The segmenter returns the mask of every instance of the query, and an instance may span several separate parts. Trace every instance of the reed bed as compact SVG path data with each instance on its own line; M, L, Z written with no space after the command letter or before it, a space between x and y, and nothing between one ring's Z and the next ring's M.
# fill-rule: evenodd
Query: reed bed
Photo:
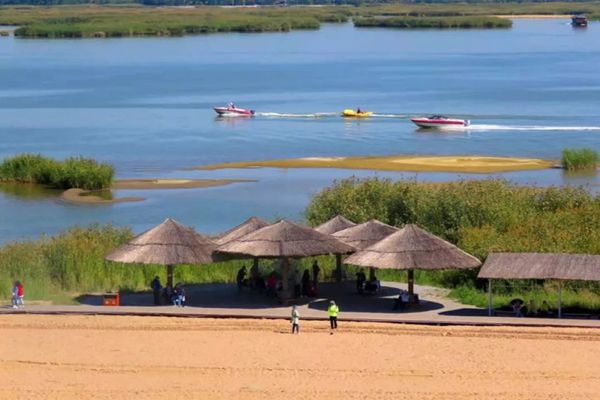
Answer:
M144 3L150 6L142 6L137 1L112 3L103 6L93 5L86 0L77 5L63 5L51 7L18 6L14 4L32 4L31 0L12 0L9 6L0 7L0 24L16 25L21 26L14 32L17 37L43 38L129 37L134 36L175 36L222 32L284 32L300 29L319 29L321 22L340 23L356 17L357 26L372 26L412 28L439 27L468 28L508 28L511 21L498 21L494 15L563 15L586 13L593 19L600 14L600 2L567 2L545 3L406 4L400 3L353 6L347 5L312 7L228 7L205 6L191 7L152 7L162 5L179 5L168 0ZM43 5L53 5L52 0Z
M114 174L114 168L108 164L84 157L73 157L60 161L37 154L21 154L4 160L0 164L0 182L33 183L46 185L53 188L62 189L78 188L88 190L98 190L108 188L112 185Z
M362 17L354 19L354 26L364 28L371 28L375 27L382 28L411 29L419 28L424 29L480 29L503 28L508 28L512 27L512 21L506 18L479 16L454 16L424 17L409 17Z
M563 150L562 155L561 164L563 168L569 171L596 170L600 160L597 151L589 148L585 148L577 149L573 148Z

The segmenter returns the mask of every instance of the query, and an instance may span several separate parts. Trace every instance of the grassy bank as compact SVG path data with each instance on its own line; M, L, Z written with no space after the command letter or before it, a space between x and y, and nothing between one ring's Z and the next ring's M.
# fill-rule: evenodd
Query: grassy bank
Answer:
M510 21L502 21L490 16L499 15L559 15L586 12L592 18L600 13L600 3L595 2L579 3L459 4L395 4L353 7L348 5L315 7L242 7L232 8L205 6L184 8L172 7L146 7L132 4L116 6L79 5L46 7L24 6L10 6L0 7L0 24L21 26L14 32L17 37L40 38L128 37L133 36L178 36L182 35L221 32L282 32L299 29L318 29L323 22L344 22L356 17L357 26L385 26L411 28L440 27L468 28L475 27L509 27Z
M33 183L46 185L53 188L62 189L76 188L90 190L109 189L113 181L114 169L108 164L100 163L92 159L80 157L74 157L59 161L36 154L22 154L4 159L0 164L0 182Z
M587 148L583 148L581 149L567 149L563 150L561 164L564 169L571 171L591 170L594 171L596 170L600 160L598 154L595 150Z
M83 6L68 6L70 7L34 8L0 8L0 23L22 26L14 32L17 37L62 38L150 36L180 36L188 34L199 34L223 32L283 32L302 29L318 29L321 22L340 22L347 21L349 13L346 9L329 7L321 9L302 8L291 11L276 8L228 9L217 7L187 8L113 7Z
M413 29L417 28L430 29L475 29L508 28L512 27L512 21L508 19L496 17L478 16L450 16L428 17L408 17L361 17L353 19L355 27L371 28L375 27L382 28Z
M320 224L339 213L356 222L363 222L375 218L395 226L401 226L406 223L415 223L444 238L483 260L491 252L556 252L600 254L600 196L592 195L583 189L569 188L549 188L543 189L513 186L502 180L469 181L441 184L421 184L374 179L359 180L351 179L338 182L315 196L305 212L312 225ZM476 279L477 271L450 271L440 272L422 272L417 275L417 281L453 289L453 295L461 301L482 306L486 304L485 283ZM545 299L554 303L555 293L536 281L497 281L497 305L513 297ZM591 309L600 309L600 283L580 282L568 282L568 306L581 306Z
M396 182L375 179L359 180L352 179L338 182L315 196L305 212L308 220L313 226L339 213L359 223L374 217L399 227L405 223L416 223L458 245L483 260L490 251L528 251L585 253L600 254L600 196L594 196L582 189L568 188L551 188L543 189L516 187L499 180L474 181L424 185L406 181ZM103 258L107 253L127 241L133 235L129 229L95 225L87 228L77 227L56 236L4 245L0 250L0 298L9 298L11 281L19 279L26 283L28 299L57 300L63 303L81 293L122 289L133 291L146 290L153 275L159 275L165 281L165 268L161 266L124 265L104 262ZM476 279L477 270L465 271L450 270L434 272L415 271L416 283L449 288L452 296L467 304L486 305L485 283ZM552 282L497 280L495 284L496 305L501 306L514 297L526 299L546 300L551 304L556 304L556 292ZM243 260L204 266L176 266L174 279L187 283L234 282L237 270L248 263ZM563 292L564 304L568 307L578 307L599 311L600 307L600 283L566 282ZM406 281L406 272L382 269L376 273L381 280ZM335 265L334 257L318 257L325 279L331 279ZM274 269L273 261L260 261L263 275ZM353 279L357 268L345 266L347 279ZM313 259L299 261L301 269L309 267Z

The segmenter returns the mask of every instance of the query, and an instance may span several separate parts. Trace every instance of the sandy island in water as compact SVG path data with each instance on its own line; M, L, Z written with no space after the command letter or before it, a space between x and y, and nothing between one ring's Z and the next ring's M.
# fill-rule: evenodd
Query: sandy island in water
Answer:
M490 399L500 400L575 399L598 399L600 395L600 329L488 327L446 327L340 322L338 331L330 336L327 322L301 321L301 335L291 336L289 321L144 317L0 315L0 399L59 399L227 399L360 399L427 400Z
M572 15L550 14L532 14L512 15L495 15L495 17L511 19L571 19Z
M504 157L462 156L369 156L367 157L308 157L304 158L224 163L197 167L195 169L209 170L232 168L272 167L277 168L326 168L359 169L394 171L430 172L488 173L543 169L552 167L555 163L547 160Z
M214 187L228 185L233 183L248 182L253 182L249 180L220 179L126 179L122 180L116 180L111 189L134 190L175 189L184 189ZM111 204L123 202L131 202L144 200L144 198L138 197L104 198L101 193L79 189L69 189L62 193L62 199L69 202L87 204ZM111 192L107 191L108 195Z

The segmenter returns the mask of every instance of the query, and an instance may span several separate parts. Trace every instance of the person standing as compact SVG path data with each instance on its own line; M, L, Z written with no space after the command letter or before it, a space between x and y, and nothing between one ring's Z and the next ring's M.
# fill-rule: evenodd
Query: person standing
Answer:
M330 322L330 326L332 330L331 333L332 335L334 329L337 329L337 320L339 312L339 308L336 304L335 301L331 300L328 309L328 313Z
M296 305L295 304L292 308L291 316L292 330L292 334L299 334L299 326L300 314L298 310Z
M18 305L21 305L19 306L24 307L24 289L23 284L19 281L17 281L17 287Z
M241 266L243 267L238 271L236 279L237 284L238 288L238 291L241 292L242 290L243 285L245 276L246 276L246 268L245 266Z
M12 299L11 297L12 308L18 308L19 297L18 296L18 281L15 281L13 285L12 292Z
M162 287L160 280L158 276L155 276L155 277L151 283L151 287L153 291L154 303L154 305L160 305L160 298Z
M318 285L320 271L320 268L316 259L315 259L312 266L313 282L313 287L314 293L316 296Z

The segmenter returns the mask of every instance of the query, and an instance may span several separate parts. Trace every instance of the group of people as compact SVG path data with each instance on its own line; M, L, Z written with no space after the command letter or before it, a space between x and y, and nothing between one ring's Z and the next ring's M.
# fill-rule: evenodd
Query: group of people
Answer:
M185 293L185 289L182 283L177 283L174 287L170 285L166 285L163 289L159 277L155 276L151 283L151 287L153 292L154 304L157 305L166 304L172 304L177 307L185 307L186 301Z
M368 281L363 269L360 269L356 274L356 288L358 293L361 294L367 293L368 294L373 294L378 292L380 288L380 282L377 278L373 269L370 270L370 275Z
M543 300L541 305L538 307L537 303L532 299L530 299L526 306L521 299L513 299L510 303L516 317L520 317L529 316L527 317L549 316L551 312L550 311L550 307L546 300Z
M337 329L337 319L340 311L339 307L333 299L329 303L327 310L330 324L331 334ZM292 308L291 314L292 334L298 334L300 327L300 312L295 304Z
M12 290L12 301L11 299L12 308L15 308L24 307L24 289L23 285L19 280L15 281Z
M266 292L267 296L276 296L277 292L283 288L283 282L277 276L274 271L268 274L266 280L261 276L256 265L250 269L249 277L246 266L242 266L238 271L236 278L237 287L240 292L247 286L251 291L257 291L260 293ZM305 269L301 276L297 268L290 276L288 283L293 288L294 298L305 297L313 297L317 295L318 283L321 270L316 259L312 265L312 278L308 269Z

